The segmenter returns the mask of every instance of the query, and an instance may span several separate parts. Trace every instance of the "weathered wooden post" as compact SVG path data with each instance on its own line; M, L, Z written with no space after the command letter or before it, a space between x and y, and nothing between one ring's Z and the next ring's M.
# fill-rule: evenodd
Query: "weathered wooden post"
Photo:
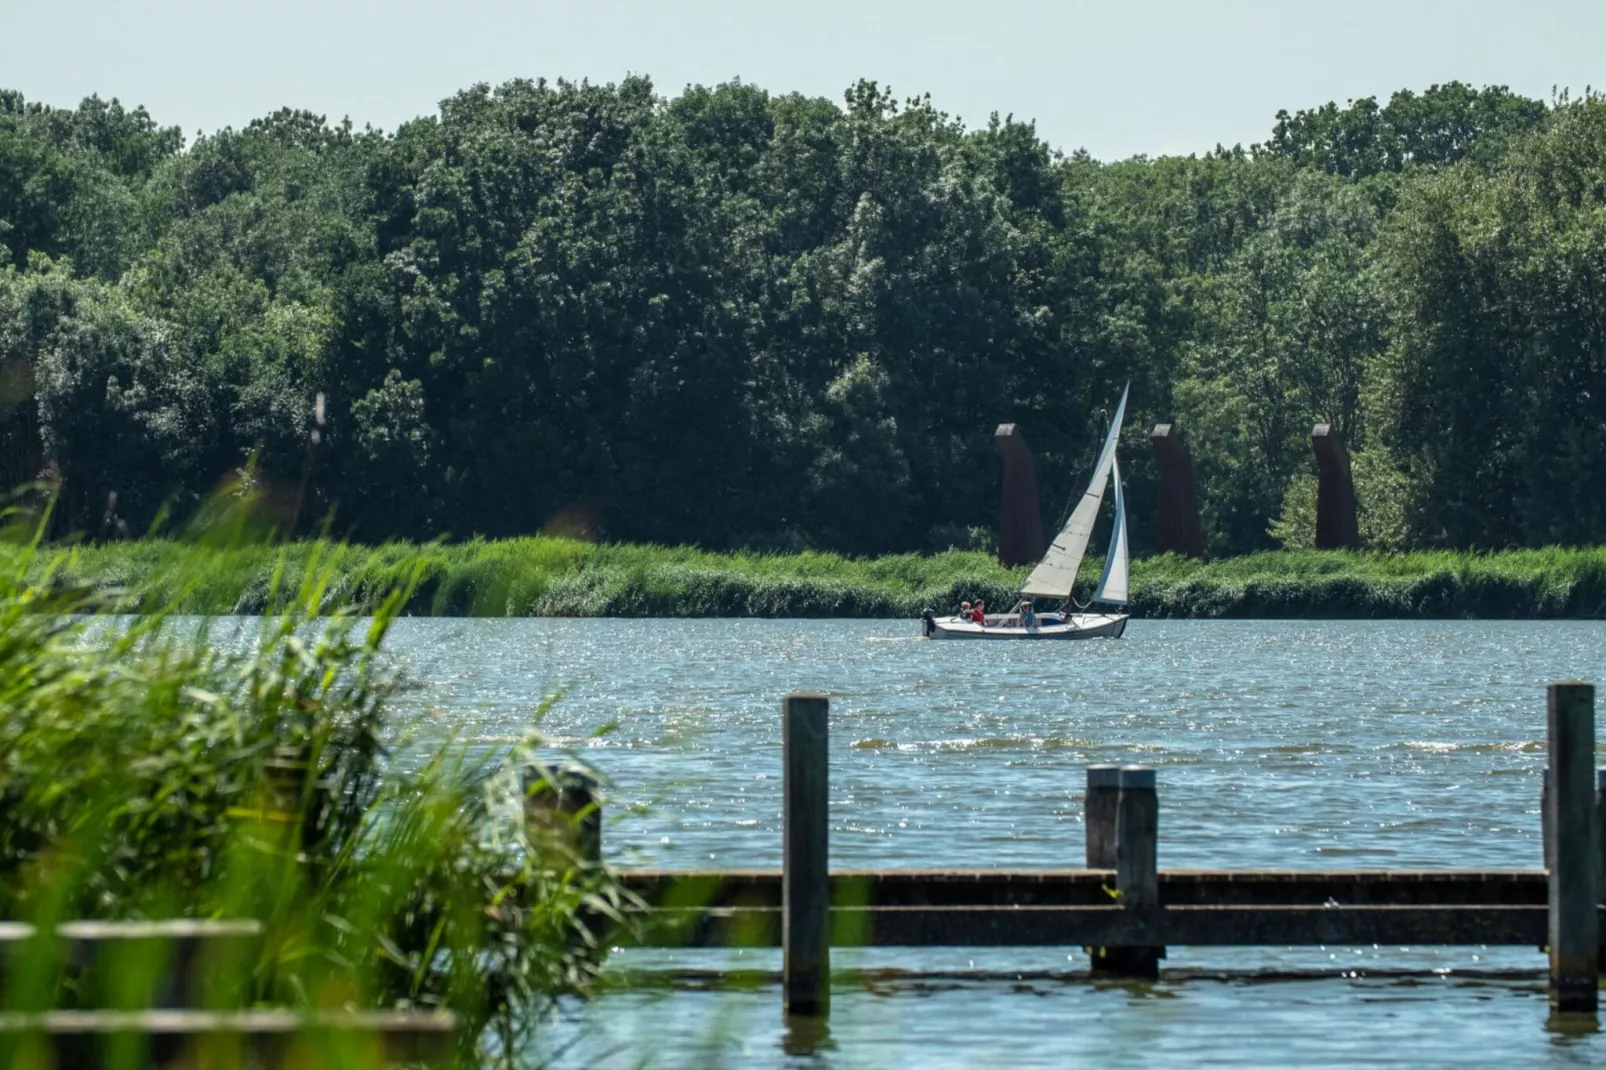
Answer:
M1601 903L1606 904L1606 767L1597 768L1597 787L1595 800L1596 830L1599 845L1597 859L1599 883L1598 888L1598 898ZM1606 956L1601 960L1606 963Z
M1000 424L995 431L995 442L1003 467L1003 485L999 532L998 556L1001 563L1010 566L1034 563L1044 556L1045 548L1033 454L1016 424Z
M579 866L589 868L600 867L602 859L602 812L597 780L590 772L577 764L567 763L559 767L532 764L523 771L524 811L527 833L532 843L553 842L567 850Z
M793 692L783 700L783 862L782 885L783 942L783 1009L788 1014L822 1016L829 1011L828 740L828 697L822 694Z
M1550 999L1553 1012L1595 1014L1598 1004L1599 945L1600 841L1596 815L1594 749L1594 688L1587 683L1553 683L1548 690L1549 773L1548 810Z
M1088 869L1104 869L1113 870L1117 868L1117 832L1120 766L1112 764L1097 764L1087 767L1084 806L1085 836L1085 864ZM1089 948L1091 970L1101 973L1118 973L1118 964L1112 961L1110 948Z
M1151 442L1159 473L1158 489L1157 548L1160 553L1170 552L1197 558L1204 558L1204 544L1197 503L1196 478L1191 455L1180 429L1174 424L1158 424L1151 431Z
M1152 767L1099 765L1088 767L1085 812L1087 830L1086 863L1089 869L1114 869L1117 900L1124 909L1151 914L1158 909L1157 834L1158 809L1155 771ZM1164 955L1164 948L1090 948L1093 972L1144 978L1158 977L1158 960Z
M1315 541L1316 549L1341 549L1359 547L1357 503L1347 449L1330 424L1315 424L1310 435L1318 466L1318 490Z
M1086 790L1084 805L1086 835L1085 864L1087 869L1116 869L1116 834L1119 788L1119 766L1112 764L1095 764L1086 768Z
M315 773L314 762L310 749L303 746L279 746L263 764L263 774L266 782L267 806L265 817L268 821L289 827L299 824L300 848L307 850L320 844L328 832L333 809L333 785L324 778L308 783Z
M1158 911L1157 830L1158 810L1156 771L1151 767L1133 765L1120 768L1117 827L1117 886L1121 902L1126 909L1152 917ZM1165 952L1160 947L1118 948L1113 956L1113 969L1125 976L1153 979L1158 978L1158 962Z

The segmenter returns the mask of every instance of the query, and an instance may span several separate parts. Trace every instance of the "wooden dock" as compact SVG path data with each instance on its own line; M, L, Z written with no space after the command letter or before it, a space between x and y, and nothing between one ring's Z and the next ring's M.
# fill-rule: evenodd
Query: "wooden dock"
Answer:
M957 870L832 872L827 869L827 698L814 694L788 696L782 704L784 794L782 870L634 870L615 873L638 907L610 936L616 943L663 947L783 947L783 1005L793 1014L822 1015L828 1012L830 947L1077 946L1089 949L1095 974L1155 978L1167 946L1457 945L1530 947L1549 951L1551 1003L1556 1013L1596 1013L1606 873L1602 867L1606 770L1595 770L1594 689L1588 684L1564 683L1549 687L1549 762L1542 802L1546 869L1513 871L1157 870L1160 797L1156 770L1140 766L1092 766L1086 771L1086 869L1049 871ZM583 787L579 811L572 779L563 807L597 827L594 786ZM600 837L588 833L577 842L600 864Z

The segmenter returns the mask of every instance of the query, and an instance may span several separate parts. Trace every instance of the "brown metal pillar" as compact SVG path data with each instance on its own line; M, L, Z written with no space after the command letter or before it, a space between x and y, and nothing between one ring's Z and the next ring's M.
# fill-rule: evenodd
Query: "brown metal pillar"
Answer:
M995 441L1003 466L1003 488L999 530L998 556L1001 563L1010 566L1034 563L1042 558L1045 549L1033 455L1016 424L1000 424L995 432Z
M1179 428L1173 424L1158 424L1152 430L1151 441L1159 473L1158 491L1157 550L1162 553L1168 552L1198 558L1205 556L1196 492L1196 478L1190 452Z

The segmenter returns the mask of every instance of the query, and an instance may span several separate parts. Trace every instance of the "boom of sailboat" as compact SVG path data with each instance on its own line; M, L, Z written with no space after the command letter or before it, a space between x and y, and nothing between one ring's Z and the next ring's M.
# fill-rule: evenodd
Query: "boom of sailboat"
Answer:
M928 610L922 615L925 636L935 639L1046 639L1119 638L1123 633L1130 615L1120 611L1128 602L1128 546L1124 499L1117 455L1117 445L1130 385L1123 392L1088 485L1061 531L1021 587L1017 604L1009 613L983 615L980 620L960 614L940 617ZM1106 491L1113 482L1115 516L1103 573L1088 607L1077 607L1073 600L1073 588ZM1036 599L1060 599L1063 607L1054 612L1039 612ZM1118 607L1109 611L1092 611L1095 604Z

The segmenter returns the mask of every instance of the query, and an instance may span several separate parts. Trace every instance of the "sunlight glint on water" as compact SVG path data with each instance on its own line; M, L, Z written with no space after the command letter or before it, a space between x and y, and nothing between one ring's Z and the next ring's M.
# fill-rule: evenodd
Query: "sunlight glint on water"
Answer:
M614 863L688 868L779 865L779 697L792 688L832 693L832 865L838 867L1076 867L1084 854L1079 800L1085 764L1140 761L1160 766L1162 868L1533 868L1539 864L1538 775L1544 760L1544 684L1573 677L1606 682L1606 624L1499 622L1134 622L1122 642L981 644L920 642L915 621L703 621L403 620L394 639L424 685L414 700L473 740L518 736L545 691L568 688L542 728L585 752L612 780L606 850ZM1015 1065L1052 1065L1141 1042L1158 1062L1244 1059L1240 1029L1300 1030L1300 1061L1493 1059L1508 1065L1606 1058L1599 1039L1562 1040L1544 1031L1544 992L1530 984L1331 982L1271 986L1190 982L1164 987L1161 1001L1043 982L1017 994L1003 981L840 992L824 1058L829 1065L963 1065L986 1057L993 1037ZM775 990L740 995L684 992L608 995L559 1031L583 1037L573 1056L619 1050L618 1065L701 1065L711 1043L727 1065L778 1064L786 1059ZM1168 967L1313 967L1540 968L1543 958L1523 949L1173 949ZM1080 969L1086 961L1062 949L838 952L835 962L914 969ZM722 953L634 953L629 966L709 966L731 961ZM1355 1023L1385 1017L1391 1024L1369 1041ZM775 967L775 954L747 954L743 964Z

